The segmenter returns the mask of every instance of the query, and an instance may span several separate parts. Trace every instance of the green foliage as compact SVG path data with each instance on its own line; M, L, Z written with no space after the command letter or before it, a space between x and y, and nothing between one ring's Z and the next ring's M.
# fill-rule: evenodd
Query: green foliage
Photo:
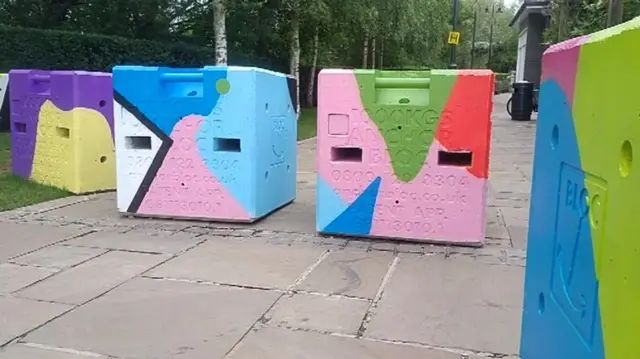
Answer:
M191 46L183 43L168 45L162 43L144 40L134 40L111 36L97 35L85 35L73 32L30 29L4 26L0 25L0 73L15 68L68 69L80 69L92 71L109 71L115 65L136 64L189 67L194 66L202 66L207 63L211 63L214 54L211 49Z
M495 93L505 93L510 91L512 85L509 77L509 73L495 73Z
M314 61L315 47L314 34L319 33L318 66L347 67L362 67L364 56L378 67L418 67L441 68L447 65L449 48L446 42L451 20L451 0L228 0L227 5L227 32L229 63L264 67L287 73L290 54L291 22L294 14L300 22L301 65L311 65ZM113 63L130 63L174 65L182 66L195 65L213 60L213 53L202 48L211 48L214 40L213 9L209 0L0 0L0 23L10 26L122 37L120 38L47 33L41 38L33 34L8 34L6 29L0 33L3 52L0 56L0 64L3 68L32 66L43 62L47 55L49 67L68 68L108 69ZM458 49L458 66L464 68L469 66L473 13L478 11L477 41L488 42L490 22L494 22L494 44L506 48L503 52L496 49L489 65L486 53L477 53L475 67L491 66L495 70L505 71L510 67L516 52L513 31L507 24L514 11L509 9L492 17L485 10L495 3L500 5L502 0L461 0L459 27L463 40ZM369 49L365 55L365 36L368 40ZM154 42L137 42L123 38L146 40ZM53 44L59 47L61 42L64 49L52 50Z
M608 5L608 1L604 0L585 0L571 1L563 0L566 2L553 2L551 13L551 23L545 32L544 38L546 42L551 43L561 42L567 39L592 33L606 28L606 24ZM640 15L640 0L623 0L623 21L628 21L636 16ZM562 37L559 33L560 19L560 6L568 5L566 23L566 35Z
M213 48L195 46L180 42L169 44L145 40L135 40L112 36L98 35L64 31L31 29L0 25L0 66L0 72L6 72L13 68L68 69L80 69L90 71L110 71L114 65L138 65L184 67L199 67L213 64ZM229 63L239 65L258 66L279 71L283 70L284 65L278 62L232 54Z
M506 72L515 69L517 50L517 29L510 27L509 23L517 10L517 4L510 7L505 5L504 1L482 0L461 0L460 21L461 43L458 47L458 68L470 67L473 38L473 27L474 17L477 16L473 68L489 68L498 72ZM492 56L489 64L489 49L490 39L492 43ZM493 34L490 32L493 24ZM494 11L492 16L492 7Z

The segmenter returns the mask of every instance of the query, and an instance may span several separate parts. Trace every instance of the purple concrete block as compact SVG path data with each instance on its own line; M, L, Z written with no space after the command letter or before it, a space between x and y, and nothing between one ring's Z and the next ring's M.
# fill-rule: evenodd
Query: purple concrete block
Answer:
M111 129L112 139L114 130L113 115L113 91L111 74L105 73L77 71L10 70L10 75L11 123L11 152L13 173L24 178L29 178L31 173L37 134L38 116L41 107L47 99L59 108L66 111L79 107L93 109L101 113L107 120Z

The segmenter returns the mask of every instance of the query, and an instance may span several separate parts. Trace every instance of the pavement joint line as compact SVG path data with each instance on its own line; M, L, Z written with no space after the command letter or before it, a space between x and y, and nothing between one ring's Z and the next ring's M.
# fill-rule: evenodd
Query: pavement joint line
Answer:
M313 291L301 290L296 289L289 291L291 294L302 295L309 295L330 298L344 299L353 300L365 301L371 303L372 299L364 297L348 295L343 294L331 293L325 293Z
M3 345L0 345L0 349L1 349L16 341L19 341L35 331L45 326L63 316L91 302L100 298L117 289L123 285L137 278L144 277L146 273L148 273L183 254L197 247L207 240L203 240L180 252L169 256L163 260L134 276L116 285L102 293L82 303L78 304L63 303L51 302L53 303L70 305L70 308L42 323L11 339ZM99 256L102 256L112 251L109 250ZM36 284L34 283L22 289L22 290ZM61 271L53 275L58 275L65 271ZM18 297L19 298L32 300L34 299Z
M256 330L260 324L266 324L271 319L267 316L280 300L288 293L293 293L293 289L305 280L310 274L316 268L328 257L332 250L327 249L319 256L318 260L309 266L286 290L286 292L282 292L276 299L250 327L233 346L223 357L223 359L227 358L237 351L241 343L251 331Z
M13 293L6 296L8 297L16 299L20 299L25 300L38 302L52 304L62 305L74 307L76 307L79 305L73 304L60 302L52 300L40 299L21 296L20 293Z
M386 339L371 337L360 336L352 334L328 331L309 328L304 328L287 325L280 325L276 324L271 326L295 332L309 332L322 335L326 335L349 339L360 340L379 343L408 346L413 347L447 352L455 354L459 354L461 359L467 359L471 356L478 356L486 358L518 358L518 356L504 354L451 347L440 346L417 342L409 341Z
M70 248L79 248L100 249L121 252L138 254L153 255L171 255L170 253L166 253L149 251L137 250L121 248L108 248L86 245L78 245L66 244L64 243L61 245Z
M8 261L4 263L0 263L0 267L3 264L9 264L21 267L28 268L39 269L48 270L53 272L55 271L59 271L65 269L65 268L56 267L31 264L17 262L13 261L22 257L22 255L18 257L14 257L14 259L8 260Z
M329 256L332 251L330 249L326 249L319 257L318 260L307 268L292 284L287 287L287 291L291 291L296 287L302 283L311 273L314 270Z
M34 298L24 297L20 296L19 293L20 292L36 285L44 281L61 274L62 273L66 272L66 270L59 270L44 278L42 278L19 289L12 292L12 294L14 294L19 297L25 299L32 299ZM92 258L83 262L84 263L88 261L105 255L110 252L111 252L111 250L107 250L107 251ZM71 305L76 305L72 303L55 302L52 301L52 303Z
M64 353L95 358L101 358L118 359L118 358L111 356L92 352L60 347L41 344L29 342L18 341L18 344L28 347L33 348Z
M18 255L7 259L9 261L21 257L25 255L30 254L43 249L46 248L54 246L61 243L86 236L95 232L95 230L89 230L83 229L80 233L73 235L64 237L64 238L60 240L38 248ZM83 231L87 231L85 232L81 232Z
M74 268L101 256L105 254L109 251L109 249L101 248L95 248L101 250L104 252L91 256L91 257L70 266L64 267L56 267L50 266L52 267L44 266L38 266L29 264L25 264L25 266L30 266L38 268L51 269L57 269L61 271L68 270ZM74 247L68 244L62 243L59 245L70 248ZM15 257L15 259L19 259L23 256L18 256L20 257ZM17 264L19 263L15 263L13 264Z
M385 339L372 337L363 337L359 339L375 342L393 344L405 345L428 349L439 350L461 355L461 357L478 356L488 358L511 358L509 357L517 358L518 356L514 354L508 354L493 352L480 351L476 350L442 346L434 345L411 341Z
M269 287L256 286L239 284L219 282L198 279L178 278L159 276L144 275L142 278L152 280L160 280L178 282L195 284L212 286L223 287L227 287L239 289L243 289L263 291L272 291L282 293L286 293L291 292L284 289Z
M380 285L373 300L364 315L361 323L356 335L358 337L362 337L366 331L368 325L376 311L378 305L381 300L387 285L396 269L400 259L399 255L395 255L393 260L390 264L386 273L382 280Z

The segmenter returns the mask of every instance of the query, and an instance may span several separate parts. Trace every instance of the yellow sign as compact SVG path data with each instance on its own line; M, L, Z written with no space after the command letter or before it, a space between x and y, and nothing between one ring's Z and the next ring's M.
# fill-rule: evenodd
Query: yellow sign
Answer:
M458 45L459 44L460 36L460 32L452 31L450 32L449 33L448 40L448 44L454 45Z

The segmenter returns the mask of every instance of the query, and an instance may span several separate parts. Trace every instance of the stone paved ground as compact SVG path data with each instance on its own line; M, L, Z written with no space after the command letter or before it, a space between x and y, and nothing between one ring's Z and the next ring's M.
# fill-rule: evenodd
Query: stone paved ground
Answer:
M488 218L488 242L484 248L473 249L378 241L319 237L314 234L315 142L301 143L298 201L253 226L231 226L189 222L122 218L116 213L114 193L66 199L0 214L0 359L172 358L287 359L324 359L399 358L406 359L515 358L518 351L529 196L535 123L513 123L504 112L505 96L497 96L494 119Z

